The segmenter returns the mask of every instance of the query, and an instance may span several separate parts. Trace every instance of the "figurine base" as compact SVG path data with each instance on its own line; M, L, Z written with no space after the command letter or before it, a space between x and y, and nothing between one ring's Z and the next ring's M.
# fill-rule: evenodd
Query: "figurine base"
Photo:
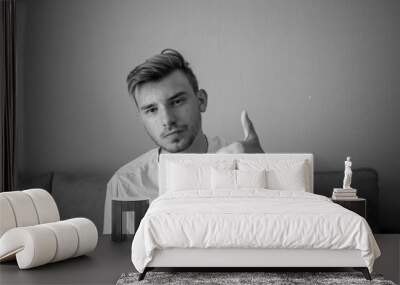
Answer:
M334 190L333 188L334 192L357 192L357 189L353 188L334 188Z

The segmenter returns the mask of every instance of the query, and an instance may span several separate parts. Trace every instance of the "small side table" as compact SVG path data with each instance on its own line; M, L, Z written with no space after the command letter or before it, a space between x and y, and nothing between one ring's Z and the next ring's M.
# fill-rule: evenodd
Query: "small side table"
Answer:
M122 234L122 218L123 212L130 211L134 211L135 215L135 232L139 226L141 220L144 216L149 206L149 199L145 198L113 198L112 203L112 241L122 241L126 239L126 234Z
M366 199L362 198L356 198L352 199L331 199L333 202L338 204L344 207L345 208L350 210L356 213L362 217L366 219L367 215L366 214Z

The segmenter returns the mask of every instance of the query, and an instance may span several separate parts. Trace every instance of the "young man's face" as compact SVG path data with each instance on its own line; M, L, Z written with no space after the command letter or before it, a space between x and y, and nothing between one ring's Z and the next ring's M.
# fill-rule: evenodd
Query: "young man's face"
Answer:
M193 89L183 72L178 70L159 81L145 83L135 89L135 97L141 117L147 132L155 143L163 149L169 152L180 152L189 148L201 129L201 112L205 112L207 101L206 94L201 91L195 94Z

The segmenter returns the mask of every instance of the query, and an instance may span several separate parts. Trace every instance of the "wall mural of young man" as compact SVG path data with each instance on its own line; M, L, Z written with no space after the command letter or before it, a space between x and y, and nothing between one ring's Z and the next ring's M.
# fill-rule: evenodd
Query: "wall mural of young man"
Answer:
M228 144L220 137L209 138L203 133L202 124L202 114L207 110L207 91L199 88L197 79L188 63L178 51L171 49L165 49L159 54L155 55L133 69L127 77L128 91L133 98L146 131L157 147L147 152L120 168L113 176L108 183L105 203L104 220L104 234L111 234L111 205L113 197L146 197L153 201L158 195L158 158L160 153L260 153L264 152L261 146L258 136L252 123L244 110L241 115L241 121L245 139Z

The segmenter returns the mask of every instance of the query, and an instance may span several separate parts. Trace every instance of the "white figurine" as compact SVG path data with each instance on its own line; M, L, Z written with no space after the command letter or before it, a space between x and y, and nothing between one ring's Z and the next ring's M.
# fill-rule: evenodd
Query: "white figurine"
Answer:
M346 161L345 162L344 181L343 179L343 189L352 189L351 186L352 172L351 168L352 166L351 157L347 157Z

